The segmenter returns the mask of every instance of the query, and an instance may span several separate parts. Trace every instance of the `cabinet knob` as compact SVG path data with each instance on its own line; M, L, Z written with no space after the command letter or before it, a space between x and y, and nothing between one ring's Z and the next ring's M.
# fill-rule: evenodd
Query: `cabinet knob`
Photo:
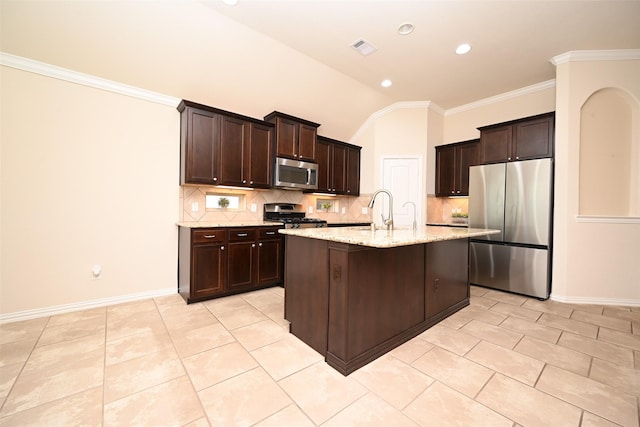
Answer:
M262 241L261 243L260 241L259 246L262 247L263 245Z
M251 179L250 184L252 185L254 183Z
M460 192L461 191L457 191L458 195Z
M215 183L217 181L217 177L214 177L213 180Z
M519 158L520 157L516 156L516 160L519 160Z
M252 248L255 248L255 244L256 243L252 244Z
M225 250L225 246L221 246L221 251Z
M507 161L508 159L510 162L511 158L512 157L508 157Z
M246 180L243 180L242 183L245 184L246 184Z
M439 279L435 278L437 279L434 279L434 289L437 290L438 290L439 286Z

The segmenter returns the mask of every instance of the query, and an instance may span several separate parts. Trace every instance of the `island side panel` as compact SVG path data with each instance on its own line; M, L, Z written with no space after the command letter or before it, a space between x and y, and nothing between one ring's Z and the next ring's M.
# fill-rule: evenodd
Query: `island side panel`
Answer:
M328 302L329 295L328 258L327 241L287 235L285 245L285 275L284 279L285 295L285 319L290 322L290 332L324 356L327 353Z
M430 243L426 245L425 263L426 267L425 294L426 319L437 322L463 307L469 304L469 286L468 282L469 272L469 260L468 256L469 246L468 238Z
M330 285L328 347L327 361L346 374L369 362L409 338L412 330L419 326L425 319L424 275L425 245L415 245L382 249L334 243L330 243L329 281Z

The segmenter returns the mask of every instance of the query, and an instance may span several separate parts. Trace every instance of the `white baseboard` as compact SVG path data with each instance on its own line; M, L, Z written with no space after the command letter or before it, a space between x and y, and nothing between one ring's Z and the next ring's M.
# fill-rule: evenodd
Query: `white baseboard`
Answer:
M603 298L591 297L583 297L561 296L552 294L550 297L551 300L559 302L575 304L583 304L606 305L629 306L640 307L640 300L634 299Z
M5 323L27 320L41 317L57 315L77 311L123 303L175 294L177 293L177 289L174 287L115 297L106 298L69 304L48 307L5 314L0 314L0 324Z

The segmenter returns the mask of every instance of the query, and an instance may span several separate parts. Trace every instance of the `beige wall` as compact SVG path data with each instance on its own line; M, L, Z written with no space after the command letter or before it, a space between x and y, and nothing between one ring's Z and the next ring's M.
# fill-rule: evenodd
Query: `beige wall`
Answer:
M603 88L618 88L626 92L638 102L640 95L640 60L622 60L618 61L570 61L557 64L556 121L556 138L555 219L553 296L558 299L595 301L624 301L637 304L640 299L640 266L639 260L640 224L639 218L603 219L582 219L577 217L579 213L579 174L581 109L587 99L594 93ZM634 142L638 145L638 134L634 132ZM639 161L636 157L634 161L636 169Z
M4 314L151 292L176 292L177 232L174 224L178 217L179 120L174 108L2 66L1 129L1 169L2 191L1 231L2 269L0 287L0 313ZM99 263L104 271L101 280L92 280L92 266Z

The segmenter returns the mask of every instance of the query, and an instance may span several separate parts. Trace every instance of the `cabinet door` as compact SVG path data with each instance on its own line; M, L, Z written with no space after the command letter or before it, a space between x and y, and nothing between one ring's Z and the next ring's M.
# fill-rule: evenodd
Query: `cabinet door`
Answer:
M229 232L228 255L228 263L227 284L229 290L251 287L254 283L255 279L255 269L256 261L254 258L256 250L256 229L231 229Z
M218 178L219 150L219 117L211 112L188 108L186 111L187 116L185 125L186 129L186 146L184 151L185 159L184 183L201 183L210 185L217 182Z
M225 290L225 275L227 259L226 247L222 244L214 244L210 245L194 246L192 249L191 280L191 286L190 299L196 299L204 297L212 296Z
M540 158L552 157L553 150L554 130L554 117L546 117L538 119L532 120L515 125L515 131L514 152L515 160L522 160Z
M243 158L248 148L248 123L240 119L225 116L221 116L221 123L220 142L221 152L220 173L218 179L218 184L237 186L242 186L246 182Z
M298 145L297 158L300 160L315 162L316 160L316 148L317 128L300 122L298 125Z
M297 149L298 142L297 127L297 122L279 116L276 120L276 156L281 157L296 159L298 154Z
M463 196L468 196L469 186L469 167L477 164L478 150L478 143L471 143L467 144L463 144L457 147L456 158L456 195Z
M436 147L436 196L448 196L455 195L455 146L443 146L439 147Z
M282 238L271 240L261 240L258 244L258 276L257 285L263 285L282 283L283 260L282 245Z
M339 194L346 194L346 177L347 155L347 147L342 145L334 144L333 148L332 165L332 176L333 180L332 187L332 192Z
M347 195L354 196L359 196L360 180L360 150L358 149L349 147L347 153Z
M486 164L510 161L512 156L511 148L513 137L513 128L510 124L506 126L498 127L481 131L480 146L479 145L480 151L479 155L481 164Z
M426 245L425 307L425 319L432 317L453 306L469 298L468 273L468 239L453 240L430 243ZM461 264L467 267L461 269Z
M319 138L317 141L317 149L316 151L318 167L318 192L330 192L332 182L330 178L331 174L332 144L329 142Z
M248 156L245 160L246 168L249 170L247 178L249 179L248 186L258 188L271 188L271 173L273 160L272 157L272 127L255 123L251 123L250 128L250 140Z

